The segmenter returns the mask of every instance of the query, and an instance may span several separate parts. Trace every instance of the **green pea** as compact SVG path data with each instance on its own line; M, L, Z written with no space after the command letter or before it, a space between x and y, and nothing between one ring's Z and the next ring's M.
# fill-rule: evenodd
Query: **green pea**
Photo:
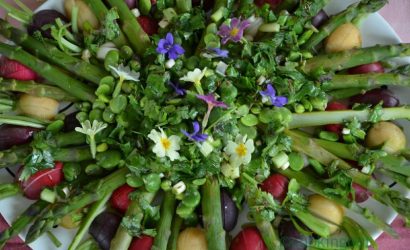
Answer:
M111 169L119 165L122 158L122 153L116 150L109 150L102 153L98 153L96 157L97 163L99 166L105 169Z
M116 114L118 114L125 110L126 107L128 103L128 100L126 96L122 95L119 95L117 96L111 100L109 105L112 112Z
M112 90L111 86L110 86L107 84L103 84L99 85L99 86L95 92L96 95L98 96L103 95L107 95L111 94L113 90Z
M102 143L100 144L96 147L96 151L100 153L103 152L107 151L108 149L109 148L107 143Z
M135 71L140 71L141 67L141 65L139 61L135 60L131 60L129 63L130 68Z
M104 62L104 66L107 71L111 70L109 66L117 67L118 66L119 58L119 52L116 50L110 50L105 57Z
M180 217L184 219L189 217L193 212L195 208L193 207L188 206L183 203L180 203L177 208L176 211L176 212Z
M91 108L91 104L88 102L82 102L80 106L81 110L81 111L85 111L86 112L90 110Z
M93 107L91 108L96 109L100 109L102 110L106 108L106 106L104 102L100 100L96 100L93 104Z
M89 118L91 122L95 120L100 121L102 120L102 117L103 111L99 109L93 109L89 114Z
M125 45L121 47L120 52L120 56L121 58L126 60L130 59L133 55L134 54L132 49L130 49L132 48L126 45Z
M81 122L83 122L87 120L88 118L88 114L85 112L80 112L76 114L77 121L78 120Z
M68 181L72 181L76 179L81 172L81 165L78 163L71 162L67 162L66 164L65 162L63 169L64 179Z
M155 192L159 190L161 186L161 179L160 175L155 173L152 173L147 175L143 178L145 186L145 187L148 192Z
M63 128L64 124L64 121L62 120L57 120L53 122L47 126L46 130L55 133L59 131Z
M290 167L292 170L299 171L303 169L304 165L304 161L303 156L299 153L293 152L289 154L289 159Z
M126 181L128 185L135 188L142 187L144 184L143 179L139 176L133 175L129 175L128 177L127 175Z
M197 189L193 188L189 188L183 193L185 194L182 200L182 204L183 203L187 206L192 207L196 207L200 202L201 196Z
M85 173L88 175L97 175L102 173L103 171L103 170L99 165L95 164L89 164L85 169Z
M295 104L294 107L295 112L298 113L304 113L305 111L305 107L301 104Z
M115 82L115 80L113 76L107 76L105 77L104 77L100 80L99 85L101 85L106 84L110 86L114 86Z
M115 119L115 115L110 109L106 108L104 111L102 117L103 115L103 120L108 123L113 123Z
M161 188L165 191L169 191L171 189L172 183L171 181L167 180L163 181L161 184Z

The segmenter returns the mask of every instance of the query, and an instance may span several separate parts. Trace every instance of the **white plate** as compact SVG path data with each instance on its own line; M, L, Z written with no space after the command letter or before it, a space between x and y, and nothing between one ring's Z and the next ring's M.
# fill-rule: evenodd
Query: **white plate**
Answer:
M361 29L363 40L363 46L366 47L378 44L395 44L400 43L400 39L388 23L378 14L371 14L362 24ZM7 221L12 222L24 209L28 207L31 202L21 196L4 199L0 201L0 212L3 214ZM397 215L393 210L373 200L370 200L364 204L366 207L370 207L380 218L390 224ZM62 246L58 249L67 249L71 241L75 234L75 230L65 230L60 227L52 230L53 232L62 243ZM49 250L56 249L48 237L44 235L34 242L29 245L33 250ZM324 9L330 14L336 13L344 9L350 4L358 0L335 0ZM352 217L364 226L375 239L379 236L383 232L359 216L348 211L348 216ZM63 12L63 0L49 0L36 10L47 9L55 9ZM410 90L397 88L395 92L404 104L410 102L406 101L410 95ZM0 171L0 183L13 181L4 169ZM410 124L402 123L409 141L410 141ZM397 185L395 188L408 195L410 191ZM242 212L238 224L244 221L246 216ZM231 232L234 236L240 229L239 224L236 229ZM402 60L398 62L410 62L409 58ZM26 232L23 232L20 236L23 238Z

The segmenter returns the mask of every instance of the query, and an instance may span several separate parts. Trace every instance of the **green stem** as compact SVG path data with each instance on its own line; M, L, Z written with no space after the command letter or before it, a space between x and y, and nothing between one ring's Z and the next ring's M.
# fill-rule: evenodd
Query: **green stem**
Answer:
M154 242L152 246L152 250L166 250L169 242L169 240L171 233L171 224L172 220L175 210L175 204L176 202L174 194L172 192L168 191L165 195L165 196L161 209L161 218L159 224L157 228L157 234L154 240Z
M76 234L68 249L69 250L76 250L82 240L87 233L90 226L93 221L103 210L107 202L110 198L112 193L108 192L101 198L101 199L92 205L86 217L82 220L81 225Z
M183 219L177 215L175 215L171 225L172 225L171 234L169 238L167 249L168 250L177 250L177 244L178 238L181 228L183 221Z
M16 235L17 235L27 226L28 226L38 215L39 217L49 204L50 203L40 200L38 200L27 208L11 225L11 227L0 233L0 248L3 248L6 242L11 238Z
M111 246L110 249L121 250L128 250L129 247L131 243L133 237L129 234L127 229L120 225L114 237L111 242ZM130 205L125 215L126 216L138 216L143 217L143 212L142 208L141 208L138 200L133 200ZM151 203L155 196L155 193L145 192L141 195L141 199L143 199L150 203Z
M93 102L95 99L94 90L88 86L77 80L68 75L64 72L58 68L47 63L41 60L26 52L19 47L11 46L0 42L0 52L11 59L16 60L37 72L40 75L73 96L81 100Z
M122 24L122 30L126 35L129 41L131 46L139 55L143 55L146 49L150 47L151 43L149 36L145 32L137 21L135 17L131 12L125 2L121 0L107 0L112 7L116 7Z
M1 200L8 197L13 196L19 193L20 192L20 188L18 184L16 183L8 183L6 184L0 184L0 200Z
M327 54L318 55L311 59L307 60L305 64L301 67L302 71L309 74L323 71L338 71L361 65L385 60L391 58L401 56L410 56L410 44L397 44L395 45L378 45L370 47L339 52Z
M0 124L6 124L22 126L26 126L36 128L44 128L47 123L47 122L36 119L23 116L13 115L6 115L0 114Z
M366 90L361 88L353 88L349 89L339 89L327 92L328 95L332 97L332 100L335 100L346 99L353 96L360 94L362 94L366 92Z
M5 0L0 0L0 7L4 9L5 10L7 15L21 22L22 23L27 24L30 22L31 18L31 13L28 13L24 11L19 10L6 2Z
M392 73L372 73L368 74L346 75L334 75L330 81L323 83L323 87L325 90L344 89L358 88L363 89L370 89L378 87L385 85L398 86L410 86L410 77L404 75Z
M287 127L290 129L306 127L327 125L328 124L336 124L351 120L356 117L361 123L367 121L372 111L367 109L358 111L356 110L332 111L325 111L313 112L298 114L292 114L292 120ZM402 106L404 107L386 108L382 109L380 119L380 121L386 121L400 119L410 119L410 107L406 106Z
M53 151L52 153L54 160L64 162L79 162L93 159L90 151L88 147L80 147L76 148L60 148Z
M210 176L207 180L203 186L202 190L203 194L202 202L203 222L209 249L218 250L226 250L226 243L225 232L223 228L222 215L221 205L220 190L219 182L216 177Z
M63 101L72 102L78 100L59 88L52 86L37 83L33 81L4 80L0 78L0 91L11 91L24 93L35 96L52 98L58 101Z
M270 222L265 220L265 219L258 215L254 214L253 215L255 218L256 225L258 229L262 236L264 242L269 250L280 250L284 248L281 244L281 242L277 233Z

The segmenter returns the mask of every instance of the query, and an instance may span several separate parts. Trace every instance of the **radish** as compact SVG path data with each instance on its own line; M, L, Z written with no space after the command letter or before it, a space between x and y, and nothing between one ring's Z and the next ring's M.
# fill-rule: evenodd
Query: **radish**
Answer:
M32 80L36 80L38 76L33 70L22 64L17 61L9 59L5 57L0 57L0 77L11 79L26 81Z
M132 242L128 250L150 250L153 244L154 238L150 236L144 235L140 236L142 237L135 237Z
M113 193L110 200L111 205L121 213L125 213L126 212L131 201L128 195L136 189L126 184L116 189Z
M374 63L366 64L362 65L352 68L351 67L348 71L349 74L358 74L377 73L384 73L384 68L380 62L376 62Z
M266 250L268 249L265 244L257 228L253 227L247 227L249 228L244 228L233 240L230 247L230 250Z
M63 173L62 171L63 167L63 163L59 162L55 162L54 168L41 170L29 177L26 181L20 182L21 187L25 196L29 199L35 200L39 199L42 190L47 187L53 187L59 184L63 179Z
M281 202L284 200L287 194L289 181L286 177L280 174L273 174L264 181L262 182L261 187L262 190L269 193L276 199Z
M355 183L354 182L352 186L355 190L355 199L354 199L357 203L361 203L367 201L371 195L371 193L366 189L359 185ZM349 198L352 199L352 195L350 195Z

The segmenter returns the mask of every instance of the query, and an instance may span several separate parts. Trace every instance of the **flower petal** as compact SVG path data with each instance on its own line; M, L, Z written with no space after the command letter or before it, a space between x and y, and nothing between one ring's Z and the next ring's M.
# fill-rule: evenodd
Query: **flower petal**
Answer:
M157 131L154 129L152 129L148 135L148 138L155 142L156 143L160 142L161 140L161 134Z
M162 157L161 158L166 156L166 151L160 142L156 144L155 145L152 150L158 157Z
M165 37L167 44L168 42L171 46L172 45L174 44L174 38L172 34L173 33L168 32L170 33L167 33L166 38Z
M171 159L169 160L173 161L180 158L180 156L178 152L174 150L168 150L166 153L166 155Z
M200 126L199 122L195 121L192 123L193 127L193 134L195 134L199 132L200 130Z
M282 107L288 103L288 98L283 96L277 96L272 104L277 107Z

